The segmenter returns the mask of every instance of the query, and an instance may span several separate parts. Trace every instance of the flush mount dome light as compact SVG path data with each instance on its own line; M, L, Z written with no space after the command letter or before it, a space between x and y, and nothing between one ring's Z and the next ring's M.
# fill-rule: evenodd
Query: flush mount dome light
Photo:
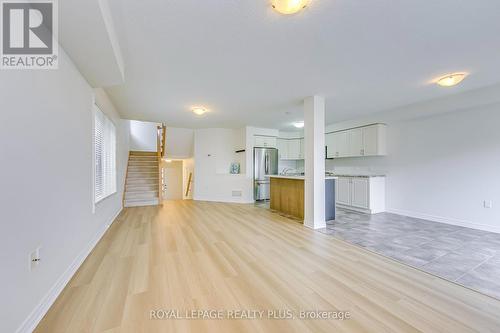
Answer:
M194 114L195 112L195 114L200 116L208 112L209 111L205 108L203 107L194 107L191 109Z
M304 126L304 122L302 121L300 122L293 123L295 124L293 125L297 128L303 128Z
M282 14L289 15L289 14L293 14L298 12L307 6L309 2L309 0L271 0L272 7L277 11Z
M457 85L465 79L467 75L467 73L452 73L437 79L436 82L439 85L445 87L449 87Z

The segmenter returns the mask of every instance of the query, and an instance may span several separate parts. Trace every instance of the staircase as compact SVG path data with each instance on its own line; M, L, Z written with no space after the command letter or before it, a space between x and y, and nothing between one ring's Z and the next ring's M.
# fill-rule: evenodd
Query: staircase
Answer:
M147 206L154 205L158 205L160 200L159 191L159 158L157 152L143 152L131 151L129 157L124 197L124 207Z

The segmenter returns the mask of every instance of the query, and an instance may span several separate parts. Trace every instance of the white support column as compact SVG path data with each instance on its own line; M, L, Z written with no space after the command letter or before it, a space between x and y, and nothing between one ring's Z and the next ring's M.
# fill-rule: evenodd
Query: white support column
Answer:
M326 228L325 215L325 99L320 96L312 96L304 99L304 124L305 156L305 212L304 225L313 229Z

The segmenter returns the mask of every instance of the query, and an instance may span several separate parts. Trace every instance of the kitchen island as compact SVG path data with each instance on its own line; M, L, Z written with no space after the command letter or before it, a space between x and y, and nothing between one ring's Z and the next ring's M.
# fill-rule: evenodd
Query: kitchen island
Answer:
M273 210L283 214L304 221L304 188L305 176L296 176L270 175L270 208ZM335 219L335 181L338 177L329 176L325 176L325 217L326 221L333 220Z

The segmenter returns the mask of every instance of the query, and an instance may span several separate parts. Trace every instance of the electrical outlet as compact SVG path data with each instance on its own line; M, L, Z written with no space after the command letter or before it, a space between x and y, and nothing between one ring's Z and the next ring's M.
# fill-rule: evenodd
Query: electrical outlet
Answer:
M33 271L40 263L41 259L40 252L41 248L39 247L29 254L29 265L30 271Z
M484 203L484 208L492 208L492 201L490 200L485 200Z

